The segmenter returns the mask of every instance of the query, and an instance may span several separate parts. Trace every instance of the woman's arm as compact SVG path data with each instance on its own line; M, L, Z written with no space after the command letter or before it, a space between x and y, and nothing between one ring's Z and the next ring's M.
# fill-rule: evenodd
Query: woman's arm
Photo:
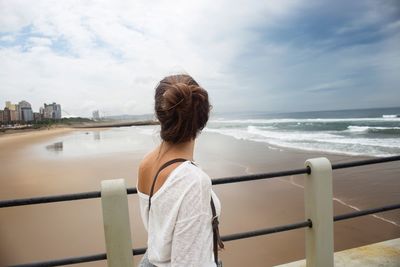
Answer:
M211 192L211 183L202 177L189 177L193 182L189 189L185 192L179 209L178 215L173 234L172 243L171 262L171 266L202 266L206 262L210 262L212 259L212 241L211 212L210 202Z
M212 260L209 257L212 248L208 242L211 229L206 226L211 225L209 214L204 214L204 213L177 223L174 232L172 243L171 266L175 267L192 266L203 266L204 262Z

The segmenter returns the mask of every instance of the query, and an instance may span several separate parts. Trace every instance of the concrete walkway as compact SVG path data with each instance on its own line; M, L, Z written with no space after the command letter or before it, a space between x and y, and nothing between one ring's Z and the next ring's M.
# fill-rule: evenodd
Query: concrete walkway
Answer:
M334 255L334 265L338 267L356 267L360 266L367 267L400 267L400 238L395 239L373 244L365 246L337 252ZM305 260L302 260L294 262L277 266L278 267L305 267L306 265Z

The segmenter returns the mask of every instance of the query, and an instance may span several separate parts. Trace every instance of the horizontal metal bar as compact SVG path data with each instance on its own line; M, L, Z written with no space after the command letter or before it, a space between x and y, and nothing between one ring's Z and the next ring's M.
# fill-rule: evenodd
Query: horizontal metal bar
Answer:
M107 258L105 253L101 254L100 254L85 256L55 260L48 261L42 262L31 263L18 265L13 265L9 267L46 267L59 266L76 264L81 263L97 261L102 260L106 260Z
M357 211L345 214L334 216L334 221L339 221L354 218L367 215L371 215L371 214L383 212L398 209L400 209L400 203L398 204L396 204L384 206L376 208L372 208L359 211Z
M12 207L25 205L40 204L56 202L61 202L65 201L78 200L96 198L102 197L100 191L94 191L92 192L87 192L70 194L56 195L52 196L48 196L29 198L18 199L6 200L0 201L0 208L8 207Z
M80 193L68 194L49 196L29 198L17 199L8 200L0 201L0 208L27 205L40 204L56 202L62 202L64 201L79 200L97 198L101 197L101 191L93 191L91 192L86 192ZM127 188L127 194L137 194L137 189L135 188Z
M134 256L141 255L145 253L147 249L146 247L143 248L133 249L133 254Z
M234 240L248 238L262 235L266 235L276 233L307 227L312 227L312 223L310 219L307 221L280 226L269 228L256 230L239 233L228 235L222 237L220 238L224 241L232 241Z
M135 187L133 188L128 188L127 190L127 194L137 194L137 188Z
M312 222L309 220L303 222L286 225L279 226L271 228L257 230L228 235L221 237L222 241L229 241L263 235L275 233L312 226ZM9 267L49 267L56 266L69 265L79 263L89 262L108 259L106 253L101 254L86 256L56 260L18 265L14 265ZM147 248L132 249L133 256L145 254Z
M101 253L103 254L100 254L85 256L69 258L62 259L58 260L54 260L42 262L31 263L18 265L13 265L9 267L47 267L58 266L69 265L88 262L98 261L107 259L107 257L106 253ZM147 248L139 248L137 249L133 249L132 252L133 255L141 255L145 253Z
M332 170L339 169L354 167L362 166L366 165L370 165L374 164L383 163L389 162L396 161L400 160L400 155L398 155L396 156L384 157L380 158L376 158L364 160L355 161L342 163L337 163L332 165Z
M6 200L0 201L0 208L28 205L48 203L65 201L87 199L101 197L100 191L92 191L94 192L89 192L70 194L61 195L30 198ZM213 179L211 184L215 185L239 182L273 178L302 174L306 173L310 174L311 172L310 168L300 168L302 169L297 169L282 171L249 175L228 177ZM400 160L400 155L389 157L372 159L343 163L333 164L331 169L340 169L366 165L396 161ZM127 194L137 194L137 188L127 188Z
M311 169L308 167L309 168L305 168L290 170L274 172L267 173L255 174L240 176L227 177L214 179L212 180L212 184L215 185L231 183L256 180L274 178L295 175L308 173L309 174L311 173Z
M269 228L245 232L222 236L221 239L224 241L230 241L264 235L287 231L302 228L308 227L312 227L311 219L307 221L285 225ZM67 265L79 263L95 261L102 260L106 259L106 253L102 254L63 259L50 261L33 263L18 265L14 265L10 267L45 267ZM335 216L334 216L333 220L336 221L344 220L367 215L398 209L400 208L400 203L398 204L389 205L381 207L368 209ZM137 249L133 249L132 252L134 256L144 254L147 248L139 248Z
M0 208L11 207L26 205L40 204L66 201L88 199L93 198L97 198L101 197L101 191L94 191L92 192L88 192L69 194L50 196L39 197L18 199L6 200L0 201ZM310 170L306 168L301 169L285 171L251 175L231 177L221 178L212 180L212 184L215 185L229 183L255 180L271 178L286 176L291 175L301 174L310 172ZM127 189L127 194L136 194L138 189L134 187Z

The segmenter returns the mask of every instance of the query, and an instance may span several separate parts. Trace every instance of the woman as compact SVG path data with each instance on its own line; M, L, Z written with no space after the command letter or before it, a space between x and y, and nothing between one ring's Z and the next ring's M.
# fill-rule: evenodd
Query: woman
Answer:
M196 137L205 126L208 120L210 108L207 92L188 74L169 76L160 81L155 92L155 109L156 115L161 125L161 144L144 158L139 167L138 182L137 186L142 219L148 234L148 248L139 266L215 266L218 261L217 247L224 247L219 238L217 217L220 213L220 202L212 190L210 177L205 173L194 163L193 156Z

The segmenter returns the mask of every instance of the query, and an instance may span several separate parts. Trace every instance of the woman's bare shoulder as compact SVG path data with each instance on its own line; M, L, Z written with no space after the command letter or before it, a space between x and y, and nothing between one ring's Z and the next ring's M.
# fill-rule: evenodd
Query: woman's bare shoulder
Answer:
M149 164L150 156L151 158L151 153L149 153L145 155L140 162L139 166L139 170L142 169L146 168Z
M147 191L149 180L148 178L153 171L155 156L156 156L154 151L151 151L151 152L144 156L139 165L138 172L138 182L139 190L142 191Z

